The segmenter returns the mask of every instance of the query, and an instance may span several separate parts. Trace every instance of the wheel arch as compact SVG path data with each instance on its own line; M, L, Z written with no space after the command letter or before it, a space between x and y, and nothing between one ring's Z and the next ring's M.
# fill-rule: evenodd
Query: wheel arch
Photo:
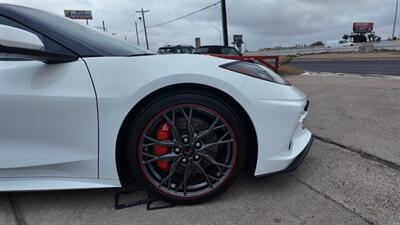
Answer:
M227 93L217 88L202 84L190 83L186 83L184 84L173 84L156 90L149 94L137 103L128 113L123 121L118 133L116 145L116 162L118 175L122 186L129 186L134 181L132 176L130 174L124 159L125 144L127 140L127 135L129 131L130 124L134 122L135 118L139 115L141 109L151 100L161 96L166 93L173 94L180 91L195 90L199 92L206 93L215 97L221 98L235 111L246 130L247 136L247 142L248 150L247 148L248 158L247 167L250 173L254 174L258 153L258 145L256 131L253 123L249 115L243 107L243 106Z

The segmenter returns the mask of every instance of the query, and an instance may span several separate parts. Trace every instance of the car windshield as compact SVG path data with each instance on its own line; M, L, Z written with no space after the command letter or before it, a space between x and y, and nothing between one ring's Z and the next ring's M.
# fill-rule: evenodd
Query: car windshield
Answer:
M168 54L177 53L181 53L181 50L178 48L170 47L172 48L160 48L159 51L160 54Z
M192 52L192 50L188 47L161 47L163 48L159 48L158 53L161 54L171 54L175 53L180 54L191 54Z
M210 53L210 51L208 47L200 47L202 48L199 48L194 52L200 54L205 54Z
M239 53L233 48L222 48L221 50L222 54L229 55L239 55Z
M89 55L82 55L85 56L95 56L99 55L106 56L129 56L150 54L152 53L128 42L108 34L80 24L69 19L40 10L22 7L18 8L26 15L29 15L30 18L41 25L42 27L46 27L50 30L62 35L65 39L77 41L97 54Z
M197 49L195 53L198 54L216 54L233 55L240 55L238 51L237 52L234 48L219 46L209 46L205 47L201 47Z

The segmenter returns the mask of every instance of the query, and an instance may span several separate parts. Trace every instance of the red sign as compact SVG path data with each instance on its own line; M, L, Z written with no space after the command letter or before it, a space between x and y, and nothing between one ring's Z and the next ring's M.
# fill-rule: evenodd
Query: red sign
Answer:
M353 23L353 32L358 33L365 33L372 32L374 27L374 23L366 22L355 22L357 23Z

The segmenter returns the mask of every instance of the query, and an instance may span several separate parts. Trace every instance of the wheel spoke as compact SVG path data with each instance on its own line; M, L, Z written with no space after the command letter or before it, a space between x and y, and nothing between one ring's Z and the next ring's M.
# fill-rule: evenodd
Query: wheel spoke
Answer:
M214 127L213 131L214 129L214 131L218 129L226 127L226 126L227 125L224 124Z
M192 141L194 139L194 135L195 131L193 125L192 121L193 123L192 117L193 119L193 109L191 108L190 107L189 118L187 122L187 124L188 134Z
M157 144L153 142L152 143L144 144L142 146L143 148L153 146Z
M183 108L180 109L182 113L186 120L187 129L188 135L191 140L194 140L195 137L194 136L195 131L192 121L193 123L192 117L193 119L193 109L191 108L189 108L189 114L188 116Z
M193 164L197 169L205 178L207 182L211 189L212 187L213 189L213 186L210 180L208 175L205 171L201 166L201 165L194 161L193 160Z
M231 168L231 166L229 165L223 164L216 161L211 155L207 154L205 154L199 153L199 156L208 161L212 164L216 166L219 171L224 175L225 175L225 173L221 168L221 167L226 168Z
M192 161L190 160L186 165L184 170L183 181L183 190L185 197L187 194L187 180L189 177L191 173L191 169Z
M180 135L178 130L175 124L175 111L172 112L173 116L173 120L170 119L166 114L165 112L163 115L164 119L168 122L169 125L172 130L172 133L174 138L178 143L179 144L181 145L182 143Z
M167 186L168 190L169 190L171 186L171 182L172 178L176 171L179 165L180 161L183 158L181 157L179 158L174 162L170 165L170 168L169 173L166 177L162 179L159 185L159 187L160 187L168 181L168 188Z
M227 137L229 133L230 135L230 132L228 131L221 137L220 137L218 141L211 143L206 144L196 152L201 153L205 153L209 150L208 149L214 146L221 145L221 144L225 144L233 142L233 139L226 140L222 140Z
M198 151L197 149L197 153L207 153L210 148L216 146L229 143L233 142L233 139L228 139L230 140L219 141L203 145Z
M145 152L141 153L145 156L155 158L153 157L158 157L156 156Z
M160 141L151 137L150 137L146 135L144 135L144 139L145 138L153 143L147 144L143 144L142 147L146 147L151 146L155 144L162 146L169 147L179 147L179 146L176 142L169 140Z
M208 175L209 178L216 181L219 181L220 179L210 175Z
M231 132L228 131L218 140L221 141Z
M160 156L156 156L146 153L143 154L150 157L154 157L152 159L145 161L141 162L144 164L148 164L159 160L168 160L166 161L172 160L178 157L178 155L175 155L177 154L170 152L172 153L165 154Z
M197 140L199 140L205 137L211 133L213 130L214 132L214 129L216 125L219 121L219 119L217 116L216 118L213 123L212 123L208 129L200 132L199 133L197 137Z

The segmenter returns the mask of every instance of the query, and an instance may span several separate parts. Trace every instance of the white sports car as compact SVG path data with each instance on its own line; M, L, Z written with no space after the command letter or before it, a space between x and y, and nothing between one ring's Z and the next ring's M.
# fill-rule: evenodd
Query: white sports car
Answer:
M245 162L249 162L256 177L290 171L299 165L307 153L312 143L312 134L303 127L303 121L307 114L308 102L304 94L266 67L251 63L198 55L157 55L66 19L43 11L14 5L0 4L0 191L16 191L107 188L138 184L143 185L151 192L169 201L185 204L197 203L213 198L227 189L243 170Z

